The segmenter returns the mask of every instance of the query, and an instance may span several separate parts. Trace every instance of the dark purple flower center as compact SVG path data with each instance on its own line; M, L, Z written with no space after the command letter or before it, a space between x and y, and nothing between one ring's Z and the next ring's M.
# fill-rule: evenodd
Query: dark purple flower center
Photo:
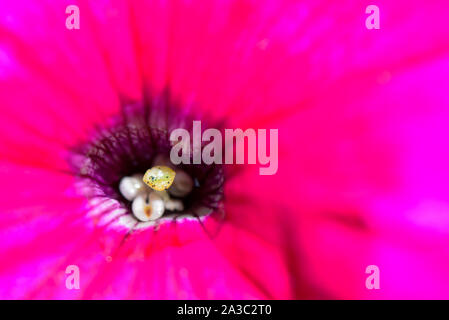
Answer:
M176 108L143 105L139 103L123 107L121 114L113 119L109 125L98 125L95 133L90 140L75 148L70 162L76 176L80 178L81 192L90 199L94 199L99 201L111 199L115 200L126 210L126 214L130 214L131 203L123 197L119 191L120 180L124 177L139 173L143 173L151 167L156 157L160 155L169 157L171 148L169 137L172 130L178 128L190 129L184 126L192 123L191 117L181 116ZM221 165L213 164L209 165L203 164L181 164L176 167L190 175L195 182L192 192L182 199L184 204L184 210L177 214L188 215L197 218L213 212L219 209L223 195L224 172ZM168 211L165 215L172 213Z

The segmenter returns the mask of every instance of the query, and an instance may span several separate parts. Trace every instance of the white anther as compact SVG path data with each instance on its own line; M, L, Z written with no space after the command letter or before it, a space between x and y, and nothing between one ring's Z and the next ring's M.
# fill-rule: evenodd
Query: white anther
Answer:
M187 173L183 171L178 169L177 171L176 169L176 175L172 185L168 190L168 192L172 195L176 197L184 197L188 195L193 189L193 184L194 186L193 179Z
M132 205L132 211L134 216L140 221L147 221L156 220L162 216L165 210L164 202L161 197L156 194L153 192L149 194L140 194L133 200Z
M136 198L138 194L142 193L145 189L145 185L142 180L143 179L139 179L137 176L127 177L129 176L122 178L119 184L119 190L123 197L129 201L131 201Z
M182 211L184 210L184 206L182 201L180 200L174 199L170 199L165 202L165 207L167 210L174 211Z

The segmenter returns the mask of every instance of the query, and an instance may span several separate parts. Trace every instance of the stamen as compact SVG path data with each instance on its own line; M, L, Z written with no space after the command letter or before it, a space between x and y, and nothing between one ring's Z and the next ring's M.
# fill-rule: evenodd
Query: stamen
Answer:
M146 187L142 181L142 177L138 175L134 175L134 176L122 178L119 184L119 190L123 197L129 201L130 201L134 200L137 196L139 194L145 191Z
M163 214L165 209L164 201L155 193L153 192L148 195L142 194L138 195L132 202L132 212L135 217L139 220L144 222L146 221L150 221L159 219Z
M172 199L170 195L180 198L187 196L193 189L193 179L186 173L182 170L178 169L175 171L169 167L161 165L155 166L148 170L145 175L139 174L123 177L119 184L119 190L125 199L132 201L131 210L135 218L142 222L152 221L161 218L165 210L182 212L184 208L183 200L179 199Z
M177 199L169 199L165 202L165 206L167 210L174 211L182 211L184 210L184 206L182 201Z

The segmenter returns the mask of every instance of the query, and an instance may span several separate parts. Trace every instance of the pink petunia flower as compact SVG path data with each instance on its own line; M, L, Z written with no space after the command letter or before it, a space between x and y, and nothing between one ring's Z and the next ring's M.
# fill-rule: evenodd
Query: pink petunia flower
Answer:
M18 299L150 299L449 298L449 131L449 26L444 15L449 6L445 1L376 1L381 20L379 31L365 28L367 2L359 1L123 1L65 1L19 0L0 2L0 170L2 178L0 212L0 297ZM181 167L198 182L185 204L184 215L139 229L130 214L130 204L119 194L118 185L122 177L146 170L157 155L166 155L171 147L167 136L173 128L190 127L193 120L200 120L209 128L279 129L279 169L274 176L262 176L255 165L188 165ZM77 5L80 10L80 29L66 29L66 6ZM72 265L80 267L80 290L66 288L66 267ZM366 288L366 268L372 264L380 269L380 289Z

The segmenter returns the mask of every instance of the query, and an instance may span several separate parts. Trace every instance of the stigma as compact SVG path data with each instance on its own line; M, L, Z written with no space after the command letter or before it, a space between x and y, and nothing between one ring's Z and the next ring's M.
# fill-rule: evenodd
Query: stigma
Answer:
M175 171L169 167L165 166L154 166L146 172L143 178L143 182L150 187L155 190L160 191L167 190L172 185L176 175Z

